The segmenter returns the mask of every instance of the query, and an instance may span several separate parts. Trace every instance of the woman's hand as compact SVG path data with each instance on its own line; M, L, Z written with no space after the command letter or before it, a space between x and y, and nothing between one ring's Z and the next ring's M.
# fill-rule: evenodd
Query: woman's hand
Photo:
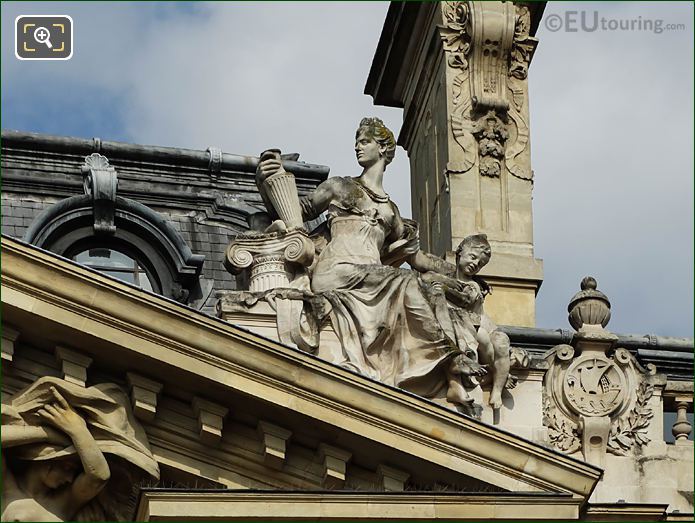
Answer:
M49 389L55 400L53 403L49 403L45 406L37 411L37 414L44 420L58 429L71 436L76 431L87 430L86 422L67 402L53 386Z
M63 433L49 426L42 427L45 432L47 436L46 441L51 444L58 445L67 446L71 444L71 440Z
M259 162L257 169L257 178L262 182L270 176L276 174L285 172L281 159L277 158L269 158Z

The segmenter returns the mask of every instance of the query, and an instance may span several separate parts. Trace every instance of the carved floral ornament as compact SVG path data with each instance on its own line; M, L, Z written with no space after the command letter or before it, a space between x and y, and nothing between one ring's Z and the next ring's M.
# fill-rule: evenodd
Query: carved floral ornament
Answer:
M574 345L558 345L546 354L546 359L550 366L545 378L544 395L544 424L548 429L550 443L559 450L569 453L581 450L587 453L583 440L585 430L594 430L597 424L604 423L605 431L597 430L598 437L602 438L605 451L619 455L624 455L648 443L647 430L653 415L649 402L654 392L653 382L656 370L653 366L642 367L630 352L623 348L612 348L618 337L603 329L610 318L610 303L605 295L596 289L596 281L588 276L582 282L581 291L570 301L569 312L570 322L577 331L574 338Z
M81 169L83 176L83 186L85 194L93 199L94 230L95 234L112 234L116 231L115 218L116 201L118 182L117 174L114 168L110 166L107 158L99 153L94 153L85 157L85 162Z
M530 36L530 13L528 7L505 2L442 2L443 24L439 29L447 65L457 73L452 82L452 98L451 129L454 138L463 151L447 166L450 173L465 173L478 163L480 175L499 178L504 164L513 176L530 181L532 177L528 156L529 132L525 104L525 86L529 62L538 40ZM482 137L479 130L489 123L491 111L504 131L491 142L489 137Z

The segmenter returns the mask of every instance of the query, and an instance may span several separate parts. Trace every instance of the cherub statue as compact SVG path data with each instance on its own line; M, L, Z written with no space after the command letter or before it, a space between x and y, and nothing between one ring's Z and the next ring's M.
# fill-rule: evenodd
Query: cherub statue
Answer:
M10 403L2 405L2 471L3 475L1 521L86 521L124 519L122 501L130 496L130 485L127 492L106 492L106 499L99 495L112 478L114 470L106 459L107 453L123 458L116 465L120 480L125 468L135 465L138 471L149 473L150 477L158 478L158 467L144 441L144 432L134 419L128 408L127 397L115 384L103 384L86 388L52 377L44 377L16 395Z
M449 305L449 312L453 326L452 331L459 333L455 337L468 345L477 345L478 361L489 368L492 380L492 389L488 403L496 410L502 406L502 391L506 386L512 388L515 384L515 379L510 376L510 342L508 336L500 330L485 312L483 307L485 296L491 292L489 285L476 274L489 262L492 250L485 234L467 236L456 249L456 278L439 273L429 272L424 274L423 279L428 282L437 284L444 292Z

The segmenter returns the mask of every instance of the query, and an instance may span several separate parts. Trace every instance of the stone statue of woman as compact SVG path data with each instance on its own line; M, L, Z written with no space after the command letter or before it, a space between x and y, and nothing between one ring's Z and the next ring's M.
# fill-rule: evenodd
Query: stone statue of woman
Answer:
M44 377L16 395L10 403L2 406L2 471L3 475L1 521L86 521L120 519L122 506L109 511L112 499L127 499L130 494L130 484L126 493L107 492L108 500L102 504L96 499L112 478L112 470L106 456L111 455L120 457L119 470L125 463L158 479L158 467L146 445L142 428L137 424L128 408L127 396L115 384L102 384L86 388L52 377Z
M332 177L323 182L309 195L301 199L303 219L310 221L326 211L327 219L316 242L318 255L309 271L311 294L323 296L331 305L330 317L341 346L328 353L319 349L319 355L335 363L390 385L400 387L425 397L435 397L445 387L447 401L468 406L470 401L461 384L460 374L481 375L487 371L479 364L461 353L444 333L427 296L427 290L416 272L439 271L444 261L420 251L416 223L402 218L396 205L385 191L383 185L384 172L394 156L396 145L392 132L377 118L364 118L356 131L355 152L362 171L358 177ZM260 162L258 169L262 177L274 176L283 169L280 159L269 159ZM416 271L399 267L405 261Z

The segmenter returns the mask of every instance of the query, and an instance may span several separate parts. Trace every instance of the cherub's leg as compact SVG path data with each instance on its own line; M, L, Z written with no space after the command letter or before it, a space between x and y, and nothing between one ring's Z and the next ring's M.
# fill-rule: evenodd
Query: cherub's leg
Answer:
M461 378L461 370L457 362L457 357L452 359L446 369L446 375L448 386L446 398L449 402L461 405L468 406L474 401L469 395L462 383Z
M493 370L493 384L489 402L491 406L496 409L501 407L502 403L501 394L507 383L510 373L510 359L509 355L510 349L510 342L509 338L505 333L496 330L489 334L486 333L492 350L494 355Z
M457 374L473 377L479 377L487 374L487 365L482 365L476 361L462 353L452 359L450 366L450 370Z

